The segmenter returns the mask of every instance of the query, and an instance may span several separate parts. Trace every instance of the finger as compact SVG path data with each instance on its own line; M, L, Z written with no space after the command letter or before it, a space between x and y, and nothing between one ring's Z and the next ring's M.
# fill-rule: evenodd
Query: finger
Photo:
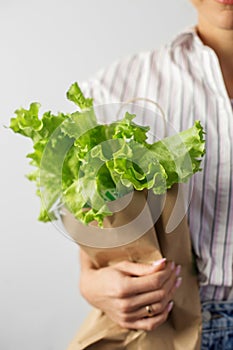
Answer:
M154 315L160 314L166 307L173 298L175 291L178 287L180 277L178 280L175 274L164 286L163 289L152 292L147 293L143 293L137 296L127 299L127 303L119 303L119 310L124 317L127 322L133 322L144 317L148 316L148 312L145 306L151 306L153 314Z
M162 313L167 306L168 304L171 300L166 299L166 303L164 299L163 301L151 304L147 304L146 306L143 306L139 309L133 312L132 312L122 315L125 321L130 322L135 322L138 320L149 317L153 316L154 317ZM147 306L149 306L151 311L151 312L149 315L147 308Z
M140 319L134 322L121 322L120 326L121 325L124 328L140 330L150 331L156 328L162 324L167 320L168 315L171 310L173 306L173 303L169 303L165 309L164 308L163 312L153 317L145 318Z
M157 290L161 288L165 282L167 280L170 278L172 273L175 273L173 263L168 263L165 268L161 271L158 271L149 275L146 275L135 278L131 278L128 280L127 287L127 291L128 295L133 295L148 292Z
M181 286L182 282L182 277L180 275L182 269L181 265L178 265L175 270L175 280L172 278L165 286L167 291L169 289L168 295L168 299L171 300L173 299L174 294L179 287Z
M155 309L155 313L159 313L163 310L165 306L173 297L174 293L177 288L176 286L177 282L177 278L176 273L173 273L169 279L165 283L161 289L149 292L138 294L131 297L127 298L127 303L123 304L124 308L124 312L128 313L129 319L134 320L145 316L145 305L149 305L159 303Z
M172 297L177 289L181 286L182 282L182 277L178 277L175 282L175 283L172 287L169 293L170 296Z
M169 279L167 279L161 289L161 290L165 292L166 296L166 298L168 301L172 299L176 290L179 288L182 282L182 277L180 277L181 270L181 266L179 264L173 272Z
M164 258L162 259L157 261L152 264L146 264L138 263L127 261L122 261L112 266L119 271L120 271L127 275L131 276L138 277L153 273L157 271L159 271L165 268L166 264L166 259Z

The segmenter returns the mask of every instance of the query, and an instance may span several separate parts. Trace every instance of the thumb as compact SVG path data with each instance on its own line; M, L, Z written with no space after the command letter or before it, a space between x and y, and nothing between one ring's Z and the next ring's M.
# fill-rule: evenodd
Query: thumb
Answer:
M164 258L154 262L151 264L141 263L137 263L129 261L123 261L116 264L111 267L113 267L119 271L123 272L125 275L136 276L138 277L153 273L157 271L161 270L165 267L166 263L166 258Z

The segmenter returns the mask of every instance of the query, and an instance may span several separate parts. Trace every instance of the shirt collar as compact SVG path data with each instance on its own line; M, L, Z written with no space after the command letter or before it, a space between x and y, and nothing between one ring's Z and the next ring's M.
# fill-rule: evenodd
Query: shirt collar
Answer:
M213 78L213 74L210 74L205 68L205 71L201 68L205 78L209 83L210 89L214 91L214 93L225 98L229 100L223 80L221 71L217 56L215 52L209 47L204 44L197 33L196 26L190 27L184 30L177 35L170 43L170 48L173 49L181 47L192 48L196 54L200 57L201 61L203 59L202 52L207 52L210 60L215 67L215 78ZM200 67L203 67L201 64ZM231 103L232 105L232 100Z
M189 27L184 30L181 32L171 41L170 46L173 48L177 46L179 46L186 43L186 44L189 43L193 42L198 45L202 47L204 47L204 45L201 40L197 33L196 27L194 25L193 27Z

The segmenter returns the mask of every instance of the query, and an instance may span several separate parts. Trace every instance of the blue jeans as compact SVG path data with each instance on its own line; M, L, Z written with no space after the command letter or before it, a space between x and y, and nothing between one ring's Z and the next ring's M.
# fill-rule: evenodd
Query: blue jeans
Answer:
M203 330L202 333L202 345L201 350L233 350L233 301L224 301L220 302L214 301L210 301L202 303Z

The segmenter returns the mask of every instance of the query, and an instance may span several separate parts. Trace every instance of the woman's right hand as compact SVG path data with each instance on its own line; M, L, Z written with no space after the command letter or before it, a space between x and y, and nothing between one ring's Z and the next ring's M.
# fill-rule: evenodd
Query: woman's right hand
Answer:
M148 331L152 330L165 322L173 305L172 299L175 292L181 283L181 277L179 277L181 268L180 266L175 266L174 262L168 262L162 260L154 265L135 263L127 261L123 261L107 267L96 269L91 262L85 252L81 251L81 265L80 290L83 296L89 303L105 312L109 317L123 328L134 329L140 329ZM151 306L153 312L153 316L148 317L146 306Z

